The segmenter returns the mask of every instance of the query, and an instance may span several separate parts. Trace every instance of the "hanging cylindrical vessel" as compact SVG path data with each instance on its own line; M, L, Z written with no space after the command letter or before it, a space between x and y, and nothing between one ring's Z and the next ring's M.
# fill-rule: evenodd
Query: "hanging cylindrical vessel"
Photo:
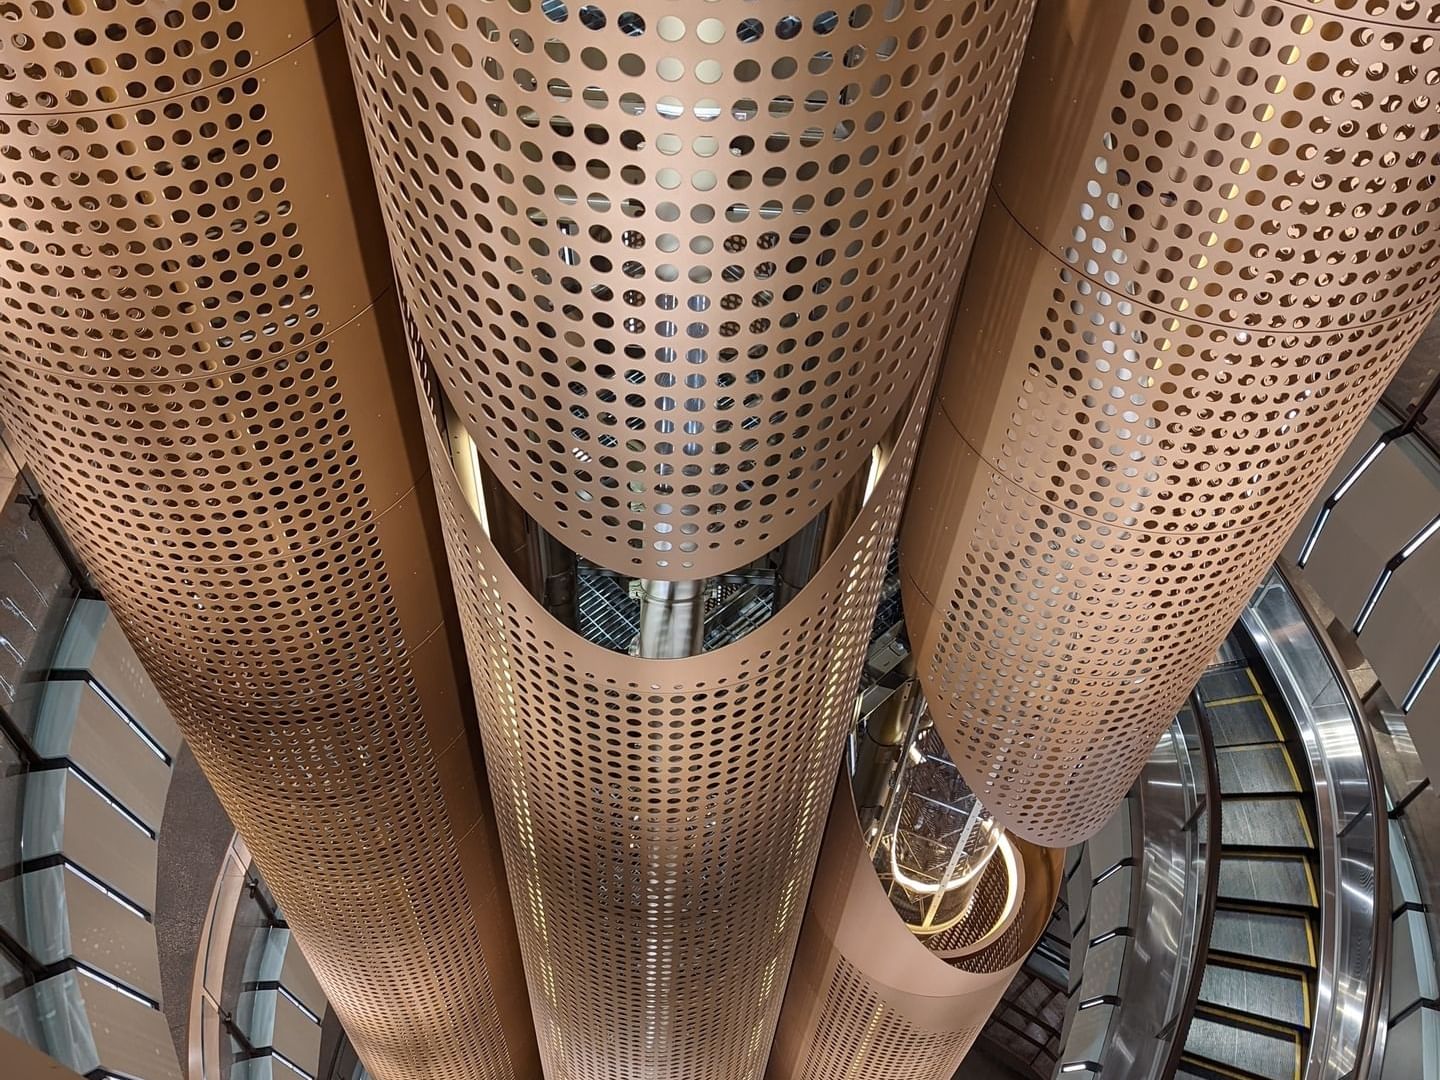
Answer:
M901 538L905 605L922 681L946 744L974 790L1007 828L1037 842L1062 846L1083 839L1109 817L1320 483L1435 308L1437 293L1436 103L1424 59L1436 28L1423 5L1331 13L1311 4L1060 1L1041 5L955 325Z
M638 577L679 580L726 572L762 556L826 509L908 405L942 335L1008 100L1014 56L1028 18L1028 4L863 4L842 12L815 2L763 13L744 0L711 3L691 16L653 0L620 11L595 5L509 3L474 12L415 0L342 3L398 274L419 338L480 453L528 514L584 558Z
M772 1080L950 1080L1019 967L1049 922L1060 884L1062 854L1004 837L1000 851L988 863L964 921L929 946L904 923L878 877L858 825L848 777L843 776L834 801L767 1075Z
M262 870L323 989L376 1080L507 1080L539 1074L497 844L460 695L442 585L432 572L433 510L404 362L404 348L338 25L316 4L238 0L177 4L57 3L13 5L5 15L5 112L0 117L0 419L33 470Z
M842 744L853 723L858 677L943 333L977 219L1029 15L1028 3L763 6L735 0L689 6L639 0L623 8L573 3L446 5L413 0L343 0L342 11L422 388L435 421L431 450L543 1059L551 1079L751 1080L762 1073L788 974ZM500 508L465 472L488 474L522 512L577 555L582 609L595 574L629 577L666 645L604 645L552 617L497 550L489 523ZM828 526L800 571L775 589L769 621L703 653L705 588L663 588L753 569L824 512ZM686 611L657 606L687 593Z

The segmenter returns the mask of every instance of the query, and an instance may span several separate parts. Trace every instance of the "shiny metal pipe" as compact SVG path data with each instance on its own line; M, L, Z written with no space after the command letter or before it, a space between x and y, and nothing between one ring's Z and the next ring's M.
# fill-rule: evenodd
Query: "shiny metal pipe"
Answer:
M644 658L671 659L696 655L703 650L705 589L705 581L675 581L641 580L640 625L636 643L637 655Z

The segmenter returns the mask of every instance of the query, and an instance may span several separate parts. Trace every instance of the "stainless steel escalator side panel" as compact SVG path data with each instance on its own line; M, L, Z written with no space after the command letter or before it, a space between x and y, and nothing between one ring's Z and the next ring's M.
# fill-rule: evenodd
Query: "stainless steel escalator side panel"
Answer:
M1122 1008L1117 1010L1109 1062L1124 1063L1122 1075L1138 1079L1162 1077L1172 1039L1183 1029L1172 1023L1201 964L1196 913L1202 905L1208 858L1204 821L1192 822L1201 800L1210 801L1195 719L1189 709L1184 709L1150 758L1135 789L1138 820L1137 839L1142 846L1140 906L1133 928L1132 955L1121 990ZM1171 1038L1156 1038L1161 1031L1172 1031Z
M1241 620L1281 694L1302 742L1313 785L1322 913L1314 1021L1304 1080L1364 1080L1377 1072L1384 1046L1390 923L1387 823L1376 750L1353 691L1282 573L1272 569L1244 610Z
M1091 894L1082 945L1094 939L1098 948L1077 950L1072 963L1075 991L1061 1042L1061 1068L1070 1067L1080 1076L1083 1062L1103 1062L1105 1071L1134 1080L1158 1080L1163 1077L1172 1042L1182 1037L1184 1027L1173 1022L1202 966L1197 913L1201 906L1208 873L1205 819L1193 820L1209 786L1195 719L1187 708L1159 741L1125 805L1116 814L1129 814L1132 867L1122 869L1115 850L1101 850L1093 838L1087 852L1088 872L1100 877ZM1107 900L1110 884L1123 873L1139 875L1123 913ZM1114 980L1103 975L1105 965L1116 961L1106 953L1117 946L1123 951ZM1113 993L1116 1005L1095 1003L1101 993ZM1103 1032L1095 1031L1094 1016L1105 1016ZM1127 932L1118 942L1108 939L1117 927Z

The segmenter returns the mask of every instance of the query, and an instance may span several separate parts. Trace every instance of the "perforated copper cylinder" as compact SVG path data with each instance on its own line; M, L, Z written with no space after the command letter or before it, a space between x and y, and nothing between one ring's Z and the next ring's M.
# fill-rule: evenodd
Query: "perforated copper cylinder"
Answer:
M661 660L617 655L558 623L499 559L436 431L432 454L544 1063L550 1078L745 1080L763 1072L844 737L854 723L857 680L935 361L986 183L1030 11L1025 3L790 4L441 4L347 0L342 7L394 254L435 416L450 416L523 510L589 562L637 578L686 581L733 570L767 555L863 473L883 438L891 442L871 496L820 571L769 621L732 644L698 656Z
M1084 838L1109 817L1256 582L1434 309L1439 292L1433 51L1433 5L1150 2L1130 5L1067 0L1041 6L963 296L901 541L906 613L938 727L967 780L1004 825L1034 841L1061 846Z
M840 493L914 394L944 329L1000 132L1031 5L1017 2L754 3L728 0L686 7L656 0L621 5L535 2L447 5L418 0L341 2L399 278L425 348L484 460L532 517L586 560L639 577L680 580L726 572L763 556L811 520Z
M950 1080L1049 920L1061 881L1062 853L1019 842L991 861L966 918L931 949L912 933L891 905L866 851L848 782L845 778L834 800L792 973L766 1077L773 1080Z
M341 36L333 13L294 2L56 3L0 4L0 419L22 450L264 873L309 961L372 1075L387 1080L502 1080L539 1075L507 896L459 688L432 546L438 543L411 387Z
M618 655L561 626L509 571L465 504L438 435L431 453L460 605L543 1060L549 1077L754 1078L763 1068L803 909L840 746L854 719L856 685L919 430L920 410L912 407L902 445L855 525L800 598L736 643L692 658L657 660Z

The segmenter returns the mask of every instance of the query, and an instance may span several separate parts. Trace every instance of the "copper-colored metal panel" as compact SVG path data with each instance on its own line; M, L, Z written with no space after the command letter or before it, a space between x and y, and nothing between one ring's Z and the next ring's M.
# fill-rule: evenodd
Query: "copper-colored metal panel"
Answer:
M1440 288L1434 238L1440 219L1430 150L1437 108L1410 57L1427 46L1430 30L1252 3L1116 5L1069 0L1041 7L1007 140L966 281L902 539L907 616L936 723L967 779L1002 824L1034 841L1060 846L1084 838L1109 816L1293 525L1433 311Z
M386 1080L507 1078L539 1074L494 833L467 734L432 548L437 542L410 387L340 31L321 5L218 0L203 4L14 4L2 25L6 48L26 58L5 68L7 111L0 120L0 419L27 459L279 900L303 949L372 1075Z
M500 559L436 430L431 449L543 1058L550 1080L626 1077L746 1080L762 1072L788 972L841 745L854 720L856 682L950 303L972 238L1031 9L1027 2L826 6L808 1L777 12L737 0L706 3L440 5L420 0L343 0L342 13L423 388L467 450L472 445L527 514L581 557L628 576L667 581L696 580L757 561L813 519L861 473L882 441L900 432L869 501L819 572L765 625L706 655L660 660L617 655L562 626Z
M1435 105L1430 64L1440 12L1430 3L1323 0L1282 4L1240 0L1152 0L1142 5L1093 0L1065 0L1049 6L1030 41L1031 71L1045 77L1022 79L1011 118L1023 136L998 161L994 187L1017 222L1068 265L1103 286L1161 312L1238 330L1324 331L1378 323L1436 303L1440 200L1434 174Z
M658 0L637 0L623 9L591 4L486 4L482 10L413 0L344 0L342 6L398 275L428 354L484 459L538 523L586 559L635 576L675 580L724 573L764 555L816 516L860 469L936 355L976 220L1030 14L1029 2L769 5L727 0L684 9Z
M847 779L843 777L831 811L790 984L767 1072L767 1080L950 1080L1017 969L1048 923L1060 883L1062 853L1017 843L1016 905L1007 930L969 955L947 962L915 937L889 903L863 841ZM987 875L1004 869L998 858ZM977 899L975 916L987 914Z
M772 619L734 644L698 656L662 661L616 654L562 626L507 568L465 502L441 435L432 430L432 459L460 605L543 1061L551 1079L624 1077L736 1080L759 1076L770 1044L844 738L854 722L857 682L920 427L924 387L905 419L899 444L855 524L813 580Z

